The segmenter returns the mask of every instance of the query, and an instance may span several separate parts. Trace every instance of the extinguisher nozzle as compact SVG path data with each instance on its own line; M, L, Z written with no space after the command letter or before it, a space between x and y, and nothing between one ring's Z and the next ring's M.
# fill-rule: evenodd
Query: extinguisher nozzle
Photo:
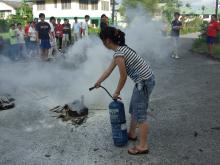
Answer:
M93 90L94 88L95 90L95 87L91 87L90 89L89 87L89 91Z

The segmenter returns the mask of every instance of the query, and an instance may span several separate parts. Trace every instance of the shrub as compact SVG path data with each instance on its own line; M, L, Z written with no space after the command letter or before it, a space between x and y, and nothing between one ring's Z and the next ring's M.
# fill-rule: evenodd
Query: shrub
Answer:
M0 19L0 33L3 33L8 32L9 28L9 25L7 21L2 19Z
M89 27L89 34L98 34L100 31L100 29L98 28Z
M186 20L183 20L183 29L181 30L181 34L193 33L196 32L200 31L202 23L203 23L202 19L198 17L196 17L191 21L186 22Z

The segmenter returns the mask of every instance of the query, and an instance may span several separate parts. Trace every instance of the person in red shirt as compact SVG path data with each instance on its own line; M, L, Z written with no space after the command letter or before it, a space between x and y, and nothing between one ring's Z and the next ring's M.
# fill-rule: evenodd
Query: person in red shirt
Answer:
M211 20L209 24L208 23L207 34L207 40L208 50L208 54L209 56L213 54L213 46L216 40L217 34L220 29L219 23L217 21L217 15L213 14L211 17Z
M25 30L24 28L25 32L25 35L29 36L28 35L28 34L30 26L30 22L27 22L26 26L25 24Z
M28 34L29 32L30 24L32 23L28 22L27 23L24 28L25 36L24 40L25 38L25 45L28 52L30 49L30 38Z
M61 20L59 17L57 20L57 23L55 27L55 35L58 42L58 49L61 50L62 50L62 45L63 31L63 27L61 23L60 24Z

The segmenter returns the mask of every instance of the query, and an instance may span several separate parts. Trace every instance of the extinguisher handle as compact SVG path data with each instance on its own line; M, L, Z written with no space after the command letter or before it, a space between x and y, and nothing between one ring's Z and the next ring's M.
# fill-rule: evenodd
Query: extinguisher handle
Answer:
M112 99L114 100L118 101L116 100L122 100L122 98L118 96L117 99Z
M113 97L110 93L105 87L101 86L100 87L105 90L108 95L115 101L119 100L117 99L122 100L122 98L121 97L113 98ZM90 91L96 88L95 86L90 88L89 87L89 91Z

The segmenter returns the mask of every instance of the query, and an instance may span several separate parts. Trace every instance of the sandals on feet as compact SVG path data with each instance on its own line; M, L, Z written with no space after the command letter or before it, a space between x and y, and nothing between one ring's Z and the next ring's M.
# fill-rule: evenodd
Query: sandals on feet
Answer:
M141 150L135 146L135 147L128 149L128 153L131 155L137 155L144 154L148 154L149 152L149 150L148 149L142 150Z
M135 137L134 138L128 135L128 140L133 141L137 141L137 136Z

